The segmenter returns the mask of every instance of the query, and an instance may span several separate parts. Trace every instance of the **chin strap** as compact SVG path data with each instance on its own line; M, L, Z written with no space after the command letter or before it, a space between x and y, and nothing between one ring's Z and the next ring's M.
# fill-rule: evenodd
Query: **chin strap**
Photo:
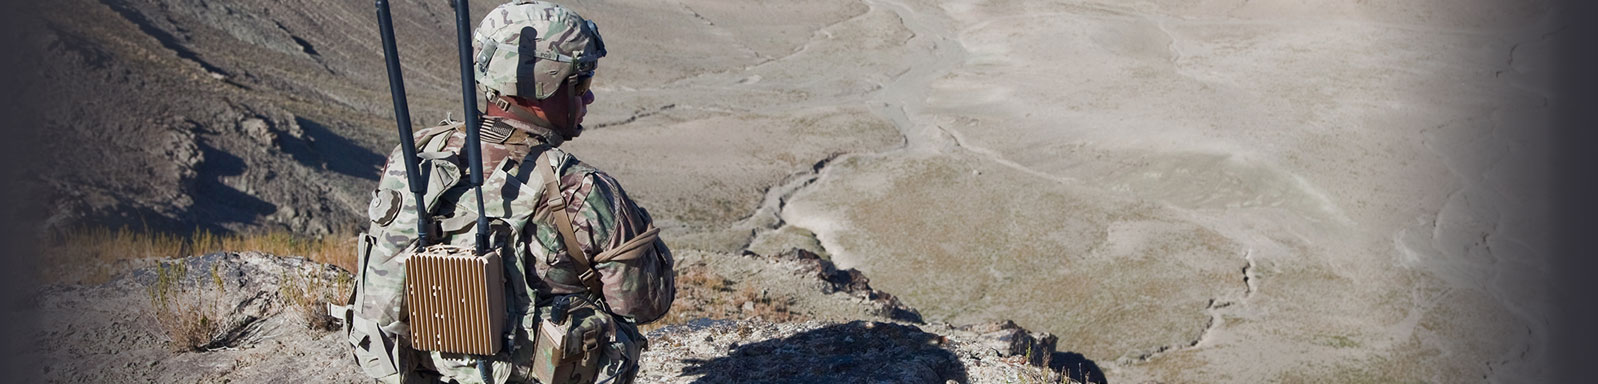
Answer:
M553 124L530 110L515 103L510 101L508 97L501 96L491 98L491 102L501 109L511 114L519 120L530 124L548 129L552 131L557 131L553 126Z
M553 124L547 120L539 116L531 110L527 108L510 101L507 97L501 96L491 98L491 102L501 109L509 113L518 120L539 127L547 129L560 136L561 141L566 141L576 137L582 132L583 128L579 123L574 129L566 130L555 128ZM573 107L568 113L568 121L575 121L576 115L576 111ZM566 131L575 132L574 134L568 135ZM579 98L576 102L582 102Z
M571 136L566 138L568 140L579 136L584 128L581 124L577 123L578 119L577 112L582 104L582 95L576 93L577 76L571 76L566 79L566 91L570 96L570 102L567 113L567 122L573 124ZM577 54L581 55L581 51Z

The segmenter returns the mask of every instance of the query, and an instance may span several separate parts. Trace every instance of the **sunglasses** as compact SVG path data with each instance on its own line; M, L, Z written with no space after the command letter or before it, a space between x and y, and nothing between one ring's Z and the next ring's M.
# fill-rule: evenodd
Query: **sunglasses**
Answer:
M594 75L594 71L586 71L581 73L580 73L573 76L572 85L573 95L583 95L590 91L592 83L592 79Z

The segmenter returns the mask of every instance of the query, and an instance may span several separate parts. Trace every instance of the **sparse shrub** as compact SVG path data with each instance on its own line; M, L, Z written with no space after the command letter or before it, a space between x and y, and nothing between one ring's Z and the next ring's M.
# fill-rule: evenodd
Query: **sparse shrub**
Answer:
M709 270L708 268L702 265L693 265L685 267L683 272L676 280L678 285L714 291L723 291L731 282Z
M797 314L790 312L790 305L789 301L768 296L765 289L760 288L747 281L739 284L740 287L732 301L738 305L744 318L756 317L775 322L787 322L795 319Z
M313 270L300 274L285 273L280 280L280 296L287 305L301 315L308 329L330 331L338 329L338 320L328 314L326 308L329 303L342 303L348 296L352 287L352 277L347 274L338 274L330 281L325 274Z
M183 281L188 275L187 264L181 261L159 263L156 268L156 279L146 288L150 301L149 314L170 339L170 347L176 351L197 351L213 347L219 340L225 327L227 310L220 296L225 293L225 286L215 266L210 271L210 290L197 287L190 289L183 288Z
M806 320L805 316L791 311L791 299L770 296L756 281L735 282L717 274L704 264L681 265L676 280L678 292L671 311L658 322L646 325L640 328L646 331L703 318L716 319L735 319L760 318L777 322L799 321Z
M1022 384L1076 384L1077 382L1059 373L1043 368L1024 365L1018 365L1013 373L1016 375L1012 378L1008 377L1004 381Z

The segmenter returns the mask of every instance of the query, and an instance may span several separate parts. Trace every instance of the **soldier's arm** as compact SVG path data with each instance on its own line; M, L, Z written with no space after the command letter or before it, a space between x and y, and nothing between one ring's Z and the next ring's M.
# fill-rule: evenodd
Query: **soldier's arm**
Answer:
M581 180L566 180L576 185L570 200L577 212L573 219L579 239L600 275L607 304L613 312L641 323L647 323L664 315L674 296L674 276L672 255L658 235L647 212L628 196L616 180L603 172L595 171L567 175Z

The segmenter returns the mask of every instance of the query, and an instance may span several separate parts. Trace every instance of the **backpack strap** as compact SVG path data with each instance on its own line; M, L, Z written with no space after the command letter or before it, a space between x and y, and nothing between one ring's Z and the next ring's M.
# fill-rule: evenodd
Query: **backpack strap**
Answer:
M592 294L603 297L602 284L588 256L578 243L566 202L559 185L559 179L555 172L554 163L560 159L552 155L553 150L547 150L540 154L535 166L539 168L545 181L544 185L547 198L551 202L552 218L555 223L568 254L582 272L578 277Z
M660 230L651 223L649 223L646 231L636 236L632 239L613 249L602 252L594 257L593 261L599 263L611 261L624 261L633 260L643 256L647 251L651 250L654 242L658 239Z

